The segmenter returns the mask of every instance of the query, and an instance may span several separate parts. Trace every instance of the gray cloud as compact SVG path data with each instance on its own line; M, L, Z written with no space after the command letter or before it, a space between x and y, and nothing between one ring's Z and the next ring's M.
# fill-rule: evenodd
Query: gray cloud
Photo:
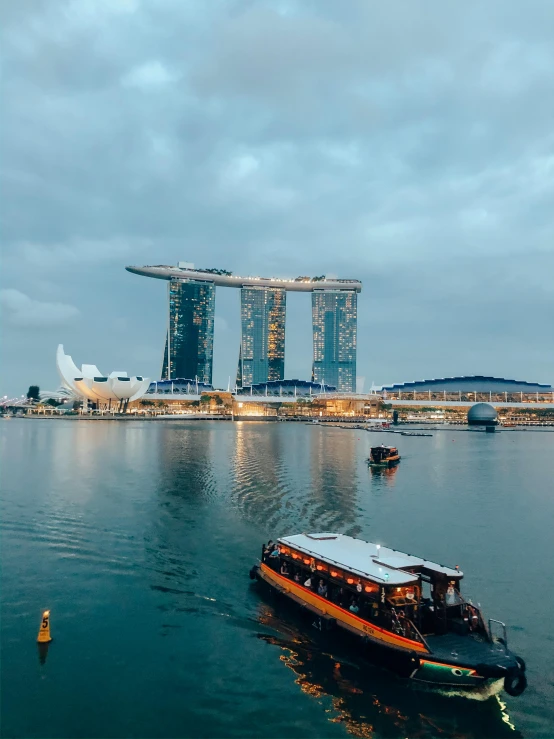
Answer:
M54 384L53 354L57 340L82 359L156 377L160 370L166 295L163 284L124 273L124 264L193 261L200 265L226 267L238 273L307 274L333 273L365 280L359 303L359 374L376 381L468 372L495 373L554 382L552 343L553 290L554 102L552 90L554 6L550 2L466 4L402 1L380 6L359 0L346 3L277 1L189 4L178 1L47 0L39 5L23 0L4 10L5 107L2 170L4 201L4 287L39 303L79 305L81 320L25 341L5 312L5 393L34 381ZM236 369L238 349L238 295L219 290L216 309L216 381L224 385ZM286 374L308 377L310 369L309 298L290 298ZM383 341L378 326L385 320L391 328Z
M47 302L35 300L16 289L2 289L0 293L0 303L3 308L7 322L19 328L34 329L41 329L45 327L58 326L73 322L80 316L80 312L75 306L59 302Z

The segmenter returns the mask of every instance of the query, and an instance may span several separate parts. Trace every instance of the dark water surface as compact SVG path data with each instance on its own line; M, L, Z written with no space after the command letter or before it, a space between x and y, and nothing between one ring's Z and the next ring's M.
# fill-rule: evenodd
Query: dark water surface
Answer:
M494 436L459 429L435 431L433 438L412 438L295 424L200 422L99 422L24 420L0 421L2 453L1 710L3 737L421 737L550 737L554 735L554 433L506 430ZM331 530L355 535L463 568L465 593L483 605L486 615L508 622L510 646L527 660L529 687L522 697L444 695L407 684L378 668L356 664L355 655L338 653L332 642L322 643L296 615L264 598L247 577L264 539L306 530ZM396 441L404 458L396 472L372 474L365 465L369 444ZM53 642L41 665L36 640L42 609L50 607Z

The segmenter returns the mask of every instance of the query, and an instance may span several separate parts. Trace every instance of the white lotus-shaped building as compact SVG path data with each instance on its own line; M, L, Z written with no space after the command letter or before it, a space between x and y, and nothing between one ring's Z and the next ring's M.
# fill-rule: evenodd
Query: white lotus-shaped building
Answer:
M103 376L95 365L83 364L81 370L77 367L70 356L64 353L63 347L60 343L57 350L56 361L58 371L64 386L77 396L104 405L112 402L135 401L144 395L150 384L150 379L139 376L129 377L126 372L120 371L111 372L108 376Z

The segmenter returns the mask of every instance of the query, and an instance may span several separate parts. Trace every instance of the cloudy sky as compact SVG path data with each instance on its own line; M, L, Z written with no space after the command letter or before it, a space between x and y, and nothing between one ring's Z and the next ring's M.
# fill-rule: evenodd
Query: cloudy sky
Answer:
M95 363L105 372L117 369L159 377L167 307L165 283L125 273L124 265L193 262L200 267L223 267L237 274L295 275L323 273L362 279L365 288L359 298L358 373L369 384L457 374L491 374L554 383L554 2L496 2L325 0L228 0L18 0L3 5L3 125L2 394L24 393L32 382L51 389L58 385L54 357L60 341L77 362ZM221 386L236 372L239 336L239 291L217 290L214 381ZM310 296L288 295L286 376L309 378L311 362Z

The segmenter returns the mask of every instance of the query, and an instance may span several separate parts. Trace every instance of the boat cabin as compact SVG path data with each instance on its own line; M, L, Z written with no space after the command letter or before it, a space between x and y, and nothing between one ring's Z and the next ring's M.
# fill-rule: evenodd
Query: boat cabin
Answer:
M460 633L485 629L480 612L462 599L459 585L464 574L456 567L452 568L388 548L340 534L329 533L309 534L304 533L282 538L270 550L263 548L262 561L282 576L368 621L409 638L423 641L422 637L443 634L449 631Z
M400 456L396 447L391 447L383 445L370 448L370 462L374 464L386 464L390 462L395 462L400 460Z

